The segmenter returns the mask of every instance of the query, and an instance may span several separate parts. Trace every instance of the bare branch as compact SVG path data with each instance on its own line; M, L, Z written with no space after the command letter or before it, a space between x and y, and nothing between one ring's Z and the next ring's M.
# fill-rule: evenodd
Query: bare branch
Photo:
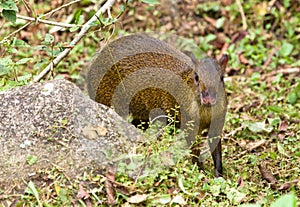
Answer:
M90 28L92 24L91 23L98 20L97 19L98 17L110 8L112 7L115 2L115 0L107 0L107 1L88 22L85 23L82 28L78 35L76 36L70 44L72 46L76 45L80 40L87 32ZM37 82L47 74L51 69L51 65L55 66L71 51L72 47L68 48L67 48L54 59L39 75L34 78L33 82Z
M245 32L248 28L248 26L246 21L246 17L244 11L240 0L236 0L237 5L238 5L241 16L242 17L243 29Z
M57 26L67 28L71 28L77 26L79 25L73 24L69 24L65 23L55 22L47 20L42 20L44 19L30 17L24 16L17 14L17 18L18 18L34 22L38 23L40 22L45 24Z
M14 35L28 26L33 22L39 22L51 25L53 25L65 28L70 28L79 25L71 24L67 24L54 22L40 19L35 20L37 19L30 17L28 17L20 15L17 14L16 16L21 19L27 20L31 22L28 22L17 30L10 34L6 37L1 40L0 44L2 44L8 39L12 36ZM49 16L63 8L64 8L78 2L80 2L80 0L73 0L75 1L70 2L59 7L43 15L44 17ZM31 10L26 2L27 1L22 1L27 11L31 11Z
M52 10L49 12L43 15L43 16L47 17L45 16L50 16L54 13L62 9L63 8L67 7L73 4L82 1L80 0L75 0L71 2L70 2L59 7L53 10Z
M25 28L31 24L33 22L27 22L27 23L15 31L4 38L2 39L4 40L1 40L0 44L2 44L8 39L12 36L13 36L17 33Z
M263 80L269 77L276 76L278 74L288 75L291 74L297 74L299 73L300 75L300 68L281 68L283 69L278 69L269 73L265 74L262 76L262 80Z

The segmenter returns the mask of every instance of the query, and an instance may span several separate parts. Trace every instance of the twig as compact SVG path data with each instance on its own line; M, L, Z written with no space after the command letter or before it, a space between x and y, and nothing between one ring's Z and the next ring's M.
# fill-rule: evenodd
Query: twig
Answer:
M31 22L28 22L20 28L14 32L10 34L2 40L1 40L0 44L4 43L4 42L12 36L14 35L28 26L34 21L36 21L37 20L31 17L27 17L20 15L17 14L17 17L21 19L29 20ZM76 0L71 2L70 2L61 6L56 9L53 10L43 15L44 17L49 16L50 16L57 11L72 4L79 2L81 0ZM23 5L24 4L27 11L31 10L28 5L26 1L23 1ZM39 22L44 22L44 24L46 20L43 20L39 19ZM74 25L71 27L76 26L78 25ZM51 24L54 25L58 25L56 24ZM66 27L64 26L63 26L61 27ZM53 23L52 21L51 23Z
M67 7L73 4L82 1L80 0L75 0L71 2L70 2L59 7L53 10L52 10L49 12L43 15L43 16L47 17L45 16L50 16L54 13L58 11L63 8Z
M242 19L243 26L243 30L246 31L248 27L247 24L245 14L241 3L240 0L236 0L237 6L238 4L239 9Z
M112 7L115 2L115 0L107 0L107 1L88 22L85 23L82 28L78 35L76 36L70 44L72 46L76 45L80 40L87 32L90 28L92 24L92 22L97 20L98 16L100 16L100 14L102 14L108 9ZM51 65L55 66L70 52L73 47L68 47L53 60L39 75L34 78L33 82L37 82L45 76L51 69Z
M25 8L27 11L28 12L32 12L31 8L29 7L28 2L27 2L24 0L22 0L23 4L24 4Z
M276 48L273 48L268 56L268 57L263 66L262 65L262 69L266 69L269 64L271 63L272 59L272 58L274 55L276 51Z
M62 27L66 28L70 28L74 27L79 25L74 24L70 24L57 22L50 21L48 20L44 20L37 17L37 18L30 17L24 16L17 14L17 18L26 20L38 23L40 22L46 24Z
M283 75L291 74L295 73L295 74L299 73L300 75L300 68L281 68L283 69L279 69L275 71L273 71L264 75L263 75L261 79L263 80L269 77L279 74L285 74Z
M12 36L14 35L28 26L33 22L27 22L27 23L15 31L4 38L2 39L4 40L1 40L0 44L2 44L8 39Z

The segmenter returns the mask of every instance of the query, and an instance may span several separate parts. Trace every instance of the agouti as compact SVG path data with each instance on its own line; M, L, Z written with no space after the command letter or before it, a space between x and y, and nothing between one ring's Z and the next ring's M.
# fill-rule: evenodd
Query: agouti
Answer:
M190 57L168 44L164 42L144 34L136 34L123 37L111 42L107 45L97 54L91 63L87 78L88 86L88 91L91 98L98 102L114 108L121 116L125 117L131 114L134 120L141 120L146 121L153 110L160 109L166 113L170 110L178 106L180 111L179 116L181 129L187 129L187 125L190 121L194 122L186 140L189 146L193 145L197 134L201 136L203 130L208 129L208 135L209 143L215 167L215 176L219 178L222 174L221 139L220 139L225 119L227 105L223 79L224 72L228 59L227 55L223 55L219 62L211 58L205 58L197 61L193 56ZM202 162L199 156L200 150L195 147L192 152L197 158L192 160L202 168Z

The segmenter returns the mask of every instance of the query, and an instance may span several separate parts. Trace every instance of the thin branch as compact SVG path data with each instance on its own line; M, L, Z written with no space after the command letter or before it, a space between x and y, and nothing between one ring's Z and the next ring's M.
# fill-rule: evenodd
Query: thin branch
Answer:
M237 6L238 4L239 9L242 19L243 26L243 30L246 31L248 27L247 24L245 14L241 3L240 0L236 0Z
M97 18L107 10L112 7L116 0L107 0L107 1L88 22L85 23L82 28L78 35L76 36L70 44L72 46L76 45L80 40L87 32L91 27L92 23L92 22L97 21ZM55 66L65 57L65 55L66 57L73 47L69 47L71 48L67 48L54 59L39 75L34 78L33 82L37 82L43 78L51 69L51 65L54 66Z
M39 23L39 22L50 25L62 27L67 28L71 28L77 26L79 26L75 24L71 24L63 23L55 22L47 20L44 20L37 17L37 18L30 17L24 16L17 14L17 18L27 20L33 22Z
M2 39L4 40L1 40L0 44L2 44L8 39L12 36L14 35L28 26L33 22L27 22L27 23L15 31L4 38Z
M272 59L272 58L274 55L277 49L275 48L273 48L268 56L268 57L263 66L262 65L262 69L266 69L269 64L271 63Z
M20 15L17 14L17 17L21 19L29 20L31 22L28 22L20 28L12 33L10 34L2 40L1 40L0 44L2 44L8 39L12 36L14 35L28 26L34 21L36 21L37 20L31 17L28 17ZM75 0L71 2L70 2L59 7L43 15L43 17L50 16L54 13L60 10L61 9L66 7L70 5L81 1L79 0ZM38 22L47 23L45 24L56 25L61 24L63 23L58 23L45 20L38 19ZM71 24L64 24L62 25L58 25L61 27L72 27L77 26L79 25L73 25L71 26ZM24 0L23 2L27 11L30 10L31 10L28 5Z
M266 78L274 76L278 74L288 75L291 74L295 74L299 73L300 75L300 68L281 68L283 69L278 69L269 73L266 74L262 76L262 80L266 79Z
M45 16L50 16L54 13L58 11L63 8L67 7L73 4L82 1L80 0L76 0L72 1L57 8L53 10L52 10L49 12L43 15L43 16L47 17Z

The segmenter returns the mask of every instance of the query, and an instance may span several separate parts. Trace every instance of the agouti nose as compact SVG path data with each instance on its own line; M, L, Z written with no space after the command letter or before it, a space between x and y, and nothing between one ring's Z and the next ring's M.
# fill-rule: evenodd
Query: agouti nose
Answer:
M200 93L201 104L204 105L210 106L216 104L216 93L214 91L207 89Z

